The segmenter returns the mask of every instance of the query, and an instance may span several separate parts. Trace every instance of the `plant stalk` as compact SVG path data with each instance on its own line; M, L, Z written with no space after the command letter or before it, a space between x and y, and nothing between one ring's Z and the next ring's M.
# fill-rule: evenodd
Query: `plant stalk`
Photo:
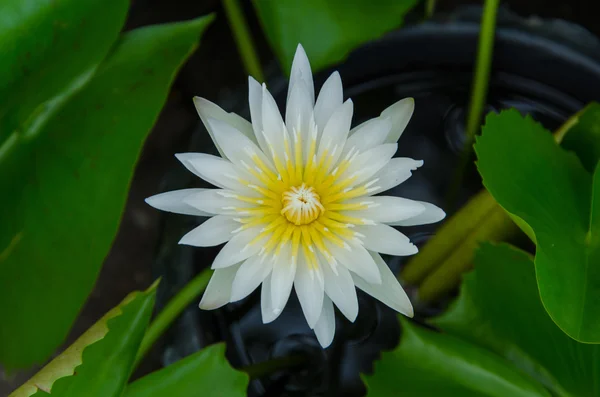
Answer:
M436 0L426 0L425 7L425 17L428 19L432 17L435 11L436 5Z
M140 362L148 352L157 339L168 329L175 320L193 301L197 300L202 293L206 288L212 274L211 269L206 269L200 273L183 287L174 297L169 300L163 310L159 312L148 328L140 345L133 368L137 367Z
M257 53L245 18L242 9L238 0L223 0L223 4L230 27L234 35L235 41L245 69L248 74L256 79L260 83L264 82L264 75L261 67L259 58Z
M452 207L462 183L465 171L470 161L472 153L472 144L480 126L486 101L488 89L490 72L492 60L497 12L499 0L486 0L484 4L475 70L475 74L471 91L471 95L466 127L466 140L458 166L455 175L453 184L449 192L447 201L450 207Z

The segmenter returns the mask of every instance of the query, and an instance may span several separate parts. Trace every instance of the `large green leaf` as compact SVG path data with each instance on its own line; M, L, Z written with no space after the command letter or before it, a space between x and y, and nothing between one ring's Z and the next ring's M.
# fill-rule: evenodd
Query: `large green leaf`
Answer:
M8 397L28 397L32 395L36 397L48 396L49 392L54 397L103 397L120 396L130 375L136 354L153 310L156 288L156 283L146 291L132 293L83 334L79 339L22 386Z
M208 347L181 360L165 368L148 375L136 381L127 387L124 397L161 397L165 396L176 397L186 397L200 394L204 397L217 397L221 396L234 397L245 397L249 379L247 374L233 369L225 359L225 344L217 344Z
M584 344L575 341L560 330L544 310L538 292L533 261L528 254L505 245L497 246L486 244L478 250L475 260L475 270L464 277L459 298L447 312L431 322L446 332L478 344L500 354L537 379L558 396L599 396L600 390L597 381L600 377L600 345Z
M575 118L574 122L568 126L561 144L564 148L576 152L584 166L589 172L594 172L596 166L600 158L600 103L592 102L585 107Z
M95 68L105 56L118 36L125 18L129 1L123 0L1 0L0 5L0 167L4 167L3 162L9 153L41 133L39 126L51 113L54 107L86 82ZM0 249L6 246L0 237ZM3 217L3 225L8 221Z
M138 29L123 36L107 59L99 66L90 80L56 106L50 108L44 122L36 127L37 133L19 141L9 152L3 152L0 167L0 185L5 193L0 196L0 248L0 304L3 324L0 328L0 361L9 367L22 366L45 359L63 339L92 287L118 227L134 166L141 147L163 104L176 71L197 44L199 36L211 18L201 18L192 21Z
M450 396L473 397L491 396L496 397L551 396L543 387L500 357L479 347L449 335L442 334L413 325L407 320L403 320L403 333L400 344L393 352L383 353L381 360L375 364L374 375L364 377L368 390L367 397L412 396L416 397L431 396Z
M592 177L584 168L576 155L559 147L549 132L529 117L523 118L515 109L488 116L481 136L477 138L475 148L478 158L477 164L485 186L501 206L514 217L519 218L533 230L537 243L535 265L538 284L542 302L552 318L563 331L580 342L600 343L600 224L598 220L600 208L600 194L592 194ZM596 189L600 189L600 177L596 175Z
M254 0L254 5L266 34L267 39L279 59L285 72L289 73L294 54L298 43L302 44L310 59L313 70L318 70L343 60L349 52L361 44L379 37L402 24L405 15L419 0L382 0L378 1L362 0L337 1L319 0L280 0L274 1Z

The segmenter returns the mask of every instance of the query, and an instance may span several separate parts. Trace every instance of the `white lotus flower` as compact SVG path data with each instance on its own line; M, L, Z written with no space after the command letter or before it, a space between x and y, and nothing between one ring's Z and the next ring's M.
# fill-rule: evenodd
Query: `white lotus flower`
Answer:
M445 216L444 212L432 204L396 197L375 195L404 182L424 162L407 158L392 158L397 149L397 142L413 113L414 101L410 98L399 101L382 112L380 116L350 130L353 108L350 98L344 102L340 75L336 72L325 82L315 102L312 74L307 56L299 44L293 62L284 121L271 94L265 87L249 77L249 101L252 123L202 98L194 98L198 112L222 157L199 153L178 154L177 158L192 172L219 189L186 189L155 195L146 200L152 207L167 211L211 218L184 236L179 243L200 247L215 246L227 242L212 264L214 273L200 303L202 309L214 309L245 298L262 283L261 302L263 323L268 323L276 319L283 310L294 287L309 326L314 330L321 345L326 348L333 340L335 329L334 304L352 322L359 312L355 286L404 315L413 316L413 308L404 290L379 254L413 255L418 249L392 225L407 226L437 222Z

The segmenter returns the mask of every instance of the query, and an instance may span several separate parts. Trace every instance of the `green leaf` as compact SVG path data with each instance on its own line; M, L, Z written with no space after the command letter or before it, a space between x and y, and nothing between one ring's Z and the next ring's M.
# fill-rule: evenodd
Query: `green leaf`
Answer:
M225 357L225 344L215 344L189 356L165 368L150 374L136 381L127 387L124 397L161 397L165 396L176 397L184 397L196 395L201 391L202 397L217 397L221 396L234 397L245 397L249 379L248 375L231 367Z
M459 298L446 313L431 322L448 333L487 348L503 356L541 382L557 396L598 396L600 391L596 382L600 377L600 345L578 343L562 332L546 313L539 297L533 261L528 254L506 245L494 246L487 244L481 247L476 254L474 271L465 276Z
M78 340L17 390L8 397L39 397L51 395L53 397L103 397L120 396L130 375L135 357L153 310L157 283L146 291L132 293L83 334Z
M375 2L367 0L351 0L343 2L334 2L326 0L286 0L268 1L254 0L254 4L268 41L279 59L285 73L289 73L297 44L302 44L311 62L313 70L319 70L344 60L350 51L364 43L375 39L400 26L409 10L417 4L419 0L382 0Z
M93 71L106 55L117 38L124 22L129 4L128 0L1 0L0 5L0 167L5 156L40 133L37 124L42 123L52 108L82 86L89 78Z
M492 195L505 210L527 223L535 235L537 243L535 266L540 296L545 308L557 325L567 334L578 341L592 343L600 343L600 264L599 234L600 222L596 221L600 205L600 194L595 194L592 201L592 179L574 153L565 151L557 145L549 132L529 117L523 118L515 109L488 116L481 136L477 138L475 148L478 158L477 164L485 186Z
M0 361L8 367L21 367L46 358L64 338L83 303L90 292L117 230L135 163L146 135L154 123L167 95L177 69L197 45L198 38L212 18L207 17L185 22L139 29L124 35L110 55L98 68L91 79L82 87L49 111L47 118L35 135L18 141L9 153L0 156L0 186L8 193L0 196L2 227L0 231L0 305L3 309L3 324L0 328Z
M574 123L568 128L561 144L566 149L576 152L584 166L590 173L593 172L600 158L600 103L593 102L588 105L577 115Z
M364 377L368 390L367 397L412 396L416 397L429 396L459 396L463 397L488 396L500 397L537 396L551 396L548 392L536 382L520 371L514 368L509 362L494 354L479 347L449 335L442 334L413 325L407 320L402 319L403 333L399 346L392 352L383 353L381 360L375 364L374 375Z

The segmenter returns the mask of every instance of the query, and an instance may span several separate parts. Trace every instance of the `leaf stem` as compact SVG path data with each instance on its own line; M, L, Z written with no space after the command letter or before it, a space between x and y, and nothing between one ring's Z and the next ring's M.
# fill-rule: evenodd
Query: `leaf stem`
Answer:
M148 328L142 341L135 361L134 368L138 365L156 341L169 327L174 321L193 301L197 300L208 284L212 273L211 269L206 269L200 273L182 288L172 299L168 301L163 310L159 312Z
M231 28L233 32L237 47L242 59L246 72L253 77L259 82L264 82L264 75L262 71L260 63L249 29L239 2L239 0L223 0L223 5Z
M255 379L263 377L283 369L292 368L305 364L308 360L308 356L301 354L293 354L288 356L280 357L275 358L243 367L240 370L248 374L251 379Z
M425 14L426 18L431 18L433 15L435 11L436 5L436 0L426 0L425 9Z
M486 0L484 6L481 25L476 63L475 68L475 74L471 91L471 95L466 127L466 139L465 144L458 167L457 167L453 185L450 190L448 197L448 203L452 206L463 180L465 170L471 158L472 145L476 134L480 126L487 95L493 52L497 11L500 0Z

